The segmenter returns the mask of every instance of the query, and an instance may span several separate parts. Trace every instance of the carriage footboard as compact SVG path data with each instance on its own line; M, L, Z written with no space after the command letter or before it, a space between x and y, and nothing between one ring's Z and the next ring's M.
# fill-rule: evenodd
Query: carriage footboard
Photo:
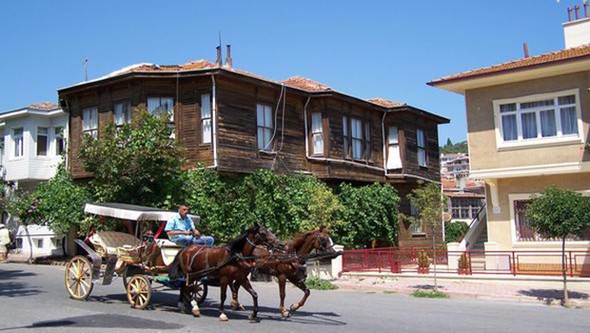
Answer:
M89 258L93 265L92 278L93 281L97 281L99 279L100 275L100 271L102 260L102 258L91 248L82 240L76 238L75 243L77 244L83 249L87 252Z

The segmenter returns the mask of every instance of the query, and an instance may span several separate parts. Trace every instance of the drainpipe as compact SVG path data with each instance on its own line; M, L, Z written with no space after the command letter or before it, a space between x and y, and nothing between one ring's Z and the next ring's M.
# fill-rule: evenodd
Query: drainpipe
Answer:
M216 84L214 74L211 74L212 82L212 99L211 103L212 107L212 138L213 160L213 168L217 168L218 164L217 147L217 115L216 92Z

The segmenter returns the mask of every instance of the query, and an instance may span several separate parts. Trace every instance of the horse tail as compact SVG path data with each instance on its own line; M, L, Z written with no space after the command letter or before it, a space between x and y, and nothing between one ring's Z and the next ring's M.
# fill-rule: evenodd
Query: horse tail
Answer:
M181 255L184 250L185 249L181 249L176 255L173 261L168 267L168 274L170 279L177 279L181 277L182 277L182 268L180 263L181 261Z

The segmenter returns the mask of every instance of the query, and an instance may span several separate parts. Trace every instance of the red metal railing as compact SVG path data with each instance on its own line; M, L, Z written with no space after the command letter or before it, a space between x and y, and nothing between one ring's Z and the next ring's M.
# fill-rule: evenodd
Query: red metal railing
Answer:
M467 256L468 266L466 270L467 274L497 274L524 275L562 275L562 251L463 251L448 251L442 247L434 249L425 247L391 247L386 248L355 250L345 250L343 254L343 272L368 271L402 273L407 272L417 273L418 269L418 255L421 251L425 251L430 259L430 268L432 272L434 254L437 259L437 272L446 273L458 273L458 261L463 253ZM566 273L572 277L577 276L590 277L590 251L566 251L565 265Z

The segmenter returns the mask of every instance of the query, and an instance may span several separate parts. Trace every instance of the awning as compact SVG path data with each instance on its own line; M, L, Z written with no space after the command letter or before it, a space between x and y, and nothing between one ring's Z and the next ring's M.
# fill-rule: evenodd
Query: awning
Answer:
M174 211L167 211L152 207L141 206L117 203L92 203L85 205L85 211L86 213L115 218L136 221L168 221L174 218L178 213ZM188 214L194 223L198 223L201 220L199 216Z

